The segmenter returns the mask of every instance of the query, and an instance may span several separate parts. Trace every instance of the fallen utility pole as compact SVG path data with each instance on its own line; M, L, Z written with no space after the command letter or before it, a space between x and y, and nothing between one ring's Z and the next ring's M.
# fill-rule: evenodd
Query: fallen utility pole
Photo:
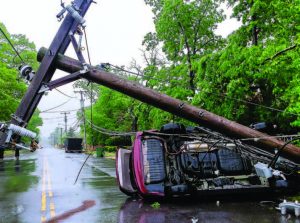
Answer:
M187 104L184 102L153 90L131 81L121 78L114 74L97 69L93 67L89 67L89 71L80 76L78 74L78 79L83 78L96 83L100 84L136 99L156 107L176 115L196 123L200 125L222 133L228 136L238 138L255 138L260 140L254 140L250 143L256 145L274 154L275 149L279 149L285 144L284 142L265 134L212 113L203 109ZM54 62L57 68L69 73L73 73L84 69L81 62L63 55L58 55ZM288 144L281 153L283 157L300 164L300 148L290 144ZM41 48L38 54L38 61L41 61L46 54L47 56L47 49Z

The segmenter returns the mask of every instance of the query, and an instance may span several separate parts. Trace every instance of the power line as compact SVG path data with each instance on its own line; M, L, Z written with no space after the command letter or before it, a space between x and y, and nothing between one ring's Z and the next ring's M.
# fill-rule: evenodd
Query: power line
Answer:
M118 66L108 63L104 63L104 65L107 65L116 69L127 73L132 74L136 76L142 77L142 79L149 78L153 79L151 80L156 80L162 82L167 83L166 80L153 77L144 75L145 74L138 73L131 71L128 70Z
M76 112L81 110L81 108L78 109L68 110L52 111L50 111L44 112L42 113L57 113L68 112L72 112L76 111ZM85 107L84 108L84 109L88 109L91 107L89 106Z
M54 120L61 119L64 117L55 117L51 118L41 118L44 120ZM73 119L77 118L77 116L75 117L70 117L67 119Z
M289 112L279 109L268 106L267 106L260 104L256 103L241 99L234 98L227 95L229 94L225 93L219 93L219 94L211 92L206 92L209 94L217 95L218 96L227 97L232 100L239 101L244 103L253 105L265 108L266 109L267 109L278 112L291 114L292 115L299 116L299 114Z
M65 96L69 98L75 98L77 97L67 95L67 94L63 92L58 89L55 89L56 91Z
M68 100L59 105L56 106L45 110L40 112L41 113L46 113L52 110L60 107L64 105L70 101L72 99L68 99Z
M94 140L93 123L93 84L94 83L90 82L91 86L90 87L90 105L91 111L90 109L91 126L91 131L92 145L92 149L94 149ZM83 30L85 38L85 42L87 50L87 54L90 67L91 65L91 59L90 54L88 41L87 36L87 34L84 26ZM86 120L84 116L84 121Z
M19 57L23 64L25 63L23 59L20 55L18 51L16 49L11 41L2 29L0 26L0 31L8 42L18 57Z
M286 111L268 106L249 101L228 96L227 93L221 93L219 94L211 92L207 92L207 93L216 95L229 98L229 99L245 103L246 104L254 105L257 106L274 111L283 113L290 114L295 116L299 116L299 114L294 113ZM150 78L153 80L155 80L160 81L164 83L168 84L170 83L165 80L152 77L146 76L145 75L130 71L118 66L110 64L111 63L106 63L104 64L114 68L122 71L127 73L142 77L142 79L145 78ZM195 89L199 91L201 90L197 89Z
M269 136L254 138L256 137L252 138L246 138L238 139L241 141L258 141L264 139L277 138L281 139L282 138L290 138L299 137L300 135L296 134L291 134L293 135L283 135Z
M134 135L137 133L135 132L118 132L106 129L95 125L96 124L91 123L91 121L87 119L85 120L94 127L96 131L97 131L103 134L113 136L125 136Z
M87 34L84 26L83 30L85 38L85 42L87 51L88 60L90 65L91 65L91 60L89 48L87 37Z

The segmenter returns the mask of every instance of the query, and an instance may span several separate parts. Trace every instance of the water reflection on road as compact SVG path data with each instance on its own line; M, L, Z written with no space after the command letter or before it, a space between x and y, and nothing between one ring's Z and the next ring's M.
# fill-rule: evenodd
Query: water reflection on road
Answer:
M0 222L21 222L20 215L25 211L25 207L18 202L19 196L21 193L28 191L32 188L35 188L39 180L38 176L34 175L34 173L36 170L36 159L32 158L29 156L27 160L22 161L9 159L11 160L0 161L0 218Z
M41 222L43 219L48 222L87 223L135 223L158 223L189 222L194 223L219 222L223 223L236 222L249 222L282 223L287 222L300 223L300 219L292 216L282 217L278 211L274 209L274 205L260 205L259 201L221 201L204 201L200 202L201 198L196 199L176 200L164 202L159 201L160 207L156 208L151 207L154 201L145 201L138 199L130 199L119 191L115 177L114 160L91 157L84 167L77 183L73 184L79 169L87 156L83 154L66 154L61 150L50 148L46 148L36 153L22 156L20 162L11 159L0 163L0 223L19 222Z
M128 199L123 205L120 210L118 219L118 223L131 223L129 222L148 223L154 222L157 223L167 223L172 222L176 223L183 222L216 223L220 222L225 223L254 223L258 222L271 223L280 222L278 223L291 222L300 223L300 220L292 217L283 217L270 206L261 206L256 202L250 203L252 202L232 203L228 202L218 205L213 202L204 203L194 202L190 202L162 203L159 208L153 208L150 203L145 202L141 200Z

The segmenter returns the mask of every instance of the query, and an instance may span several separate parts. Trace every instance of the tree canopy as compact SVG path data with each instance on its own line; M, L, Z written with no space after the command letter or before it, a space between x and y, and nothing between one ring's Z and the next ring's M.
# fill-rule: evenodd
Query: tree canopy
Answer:
M151 7L154 16L155 32L146 34L142 43L144 60L146 65L143 69L139 66L139 75L130 75L126 77L153 89L203 108L232 120L248 125L258 122L269 122L277 125L279 133L297 133L300 126L300 89L299 85L300 65L299 49L300 39L300 0L294 0L287 1L281 0L193 0L189 1L179 0L145 0L145 4ZM170 114L134 100L104 87L100 87L98 97L93 107L93 120L95 125L115 131L130 131L157 128L170 121L177 121L189 123ZM225 19L221 6L224 2L234 10L231 17L241 21L242 25L227 37L223 38L215 34L216 26ZM104 144L108 142L109 137L99 133L96 142Z
M0 118L1 121L8 121L11 119L11 115L15 112L22 98L25 93L27 88L27 84L20 78L18 72L18 68L22 63L19 57L17 57L15 53L2 33L0 33L0 100L0 111L1 109ZM14 35L9 34L4 24L0 23L0 27L13 44L16 49L20 54L24 62L31 65L35 70L39 64L36 61L36 52L35 45L26 38L26 36L20 34ZM28 129L32 130L38 133L39 131L38 126L42 125L42 120L39 116L39 111L36 111L32 117L28 125Z

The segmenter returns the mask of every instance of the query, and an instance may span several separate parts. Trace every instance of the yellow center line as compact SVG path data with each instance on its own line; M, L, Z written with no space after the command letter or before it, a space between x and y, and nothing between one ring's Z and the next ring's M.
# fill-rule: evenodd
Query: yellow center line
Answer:
M46 200L47 202L46 197L46 170L45 159L44 157L43 165L43 169L42 184L42 194L41 207L41 211L46 211Z
M55 205L53 199L53 194L52 189L51 178L50 174L48 161L46 157L44 157L43 160L43 166L42 185L42 191L41 208L42 214L41 218L41 222L45 222L46 221L47 209L47 193L50 201L49 204L50 216L51 218L55 217L56 213L55 212Z
M46 160L44 156L43 161L43 166L42 183L42 190L41 207L42 214L41 218L41 222L45 222L46 220L45 214L46 210L47 199L46 198L46 169L45 160Z
M44 216L41 217L41 222L45 222L46 221L46 217Z
M51 217L55 217L56 213L55 215L55 207L53 199L53 195L52 188L51 179L49 170L49 166L48 161L46 161L47 171L48 175L47 173L48 187L48 195L50 199L50 215Z

